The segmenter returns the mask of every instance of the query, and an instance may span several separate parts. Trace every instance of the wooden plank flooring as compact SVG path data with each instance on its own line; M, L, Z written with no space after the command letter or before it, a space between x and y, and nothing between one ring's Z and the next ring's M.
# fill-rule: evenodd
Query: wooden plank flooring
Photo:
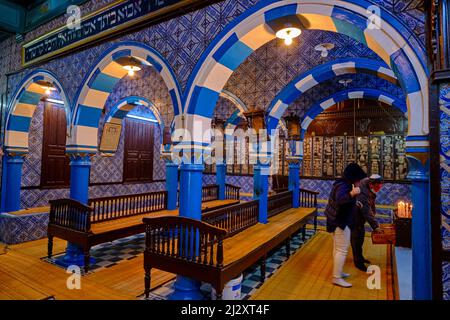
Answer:
M36 300L52 298L59 300L124 300L135 299L144 292L143 253L133 259L122 261L112 267L93 272L81 277L81 290L69 290L66 284L69 274L64 270L41 260L47 253L47 238L15 245L6 246L0 243L0 300L11 299L17 299ZM110 222L100 223L98 229L94 223L93 231L102 232L112 229L118 225L139 223L144 216L140 215L125 219L115 220ZM157 287L175 278L174 274L152 268L152 288ZM54 238L54 254L56 255L64 252L68 242ZM205 207L223 206L228 200L222 201L218 200L204 203ZM169 215L178 215L178 210L148 214L152 216Z
M373 245L370 238L366 238L364 248L366 258L381 268L381 290L368 290L366 283L369 275L355 268L352 261L351 249L347 259L344 271L352 275L348 280L354 286L347 289L335 286L331 282L332 267L333 263L332 258L333 241L331 234L324 232L318 232L309 242L294 255L270 278L266 282L250 299L257 300L271 299L276 300L323 300L327 299L336 300L388 300L393 299L392 276L392 269L388 247L384 245Z
M143 282L143 258L142 254L131 260L122 261L113 267L97 271L81 277L81 290L69 290L66 285L69 274L64 270L39 259L45 256L47 243L46 238L18 245L9 246L7 253L0 256L0 283L7 283L9 287L4 293L0 295L0 299L44 299L52 296L58 300L127 300L134 299L144 292ZM152 273L152 287L157 287L174 278L175 275L155 269ZM66 245L66 241L55 239L55 249L59 252L63 252Z

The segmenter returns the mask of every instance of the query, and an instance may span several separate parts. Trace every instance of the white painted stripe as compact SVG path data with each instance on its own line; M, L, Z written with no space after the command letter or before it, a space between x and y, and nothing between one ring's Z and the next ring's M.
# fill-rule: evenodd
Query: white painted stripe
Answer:
M299 91L303 93L310 89L318 84L318 81L314 78L312 74L310 74L295 84L295 86Z
M406 146L409 147L429 147L430 144L429 141L425 140L417 141L412 140L414 141L406 141Z
M344 63L341 63L333 65L332 68L336 76L338 76L349 73L356 73L356 66L355 62L348 62Z
M394 101L395 101L395 100L384 95L380 95L379 97L379 101L380 101L392 106Z
M354 92L350 92L348 95L350 99L362 99L364 96L364 92L362 91L352 91Z
M329 99L321 103L320 106L323 110L325 110L332 106L336 104L335 100L332 98Z
M310 124L313 120L314 119L312 119L308 116L306 116L306 117L303 121L301 125L302 129L305 129L306 130Z
M227 82L230 76L232 75L233 71L221 64L212 59L213 60L209 62L214 64L209 73L205 73L202 78L199 79L198 83L199 85L210 89L216 92L221 92L223 88Z

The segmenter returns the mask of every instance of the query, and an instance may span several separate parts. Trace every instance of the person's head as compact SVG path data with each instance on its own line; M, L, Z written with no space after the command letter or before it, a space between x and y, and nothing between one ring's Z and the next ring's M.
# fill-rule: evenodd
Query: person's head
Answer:
M369 178L369 186L372 192L377 193L380 191L383 185L383 181L381 176L377 174L372 174Z
M367 177L366 173L364 171L358 164L354 163L350 163L344 170L343 175L343 177L353 184L358 184L360 180L361 180Z

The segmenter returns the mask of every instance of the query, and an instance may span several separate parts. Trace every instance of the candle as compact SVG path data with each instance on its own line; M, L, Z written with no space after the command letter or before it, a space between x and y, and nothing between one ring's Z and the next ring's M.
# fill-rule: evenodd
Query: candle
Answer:
M405 217L405 203L402 201L401 200L398 204L398 216L401 217Z

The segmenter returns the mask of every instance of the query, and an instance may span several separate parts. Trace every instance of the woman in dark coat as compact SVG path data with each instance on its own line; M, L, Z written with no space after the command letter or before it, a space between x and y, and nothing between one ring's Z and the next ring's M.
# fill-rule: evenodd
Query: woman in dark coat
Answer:
M336 180L331 191L325 213L327 220L327 231L333 234L334 243L333 258L333 283L346 288L353 286L343 279L350 275L343 273L343 269L350 244L351 234L351 229L353 225L353 216L356 204L356 197L361 191L359 187L359 182L367 176L360 166L355 163L351 163L345 169L342 178Z

